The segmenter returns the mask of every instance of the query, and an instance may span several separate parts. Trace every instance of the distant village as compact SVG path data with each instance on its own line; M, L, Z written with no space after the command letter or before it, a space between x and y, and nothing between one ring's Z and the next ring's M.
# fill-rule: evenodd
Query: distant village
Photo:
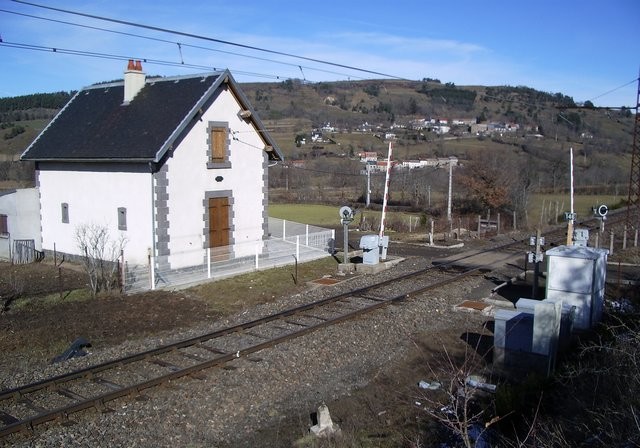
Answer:
M499 122L477 123L477 118L457 118L453 119L431 118L412 119L407 124L395 123L389 127L375 125L365 122L353 129L344 129L336 127L329 123L312 130L309 143L305 138L300 138L295 142L299 146L308 144L319 145L317 144L336 143L329 134L342 133L353 133L374 134L384 141L392 142L398 139L398 132L409 130L435 134L441 136L461 137L502 135L507 134L514 134L521 129L520 124ZM394 169L410 169L430 167L434 168L454 166L458 165L458 157L446 157L399 161L400 160L392 160L391 164ZM380 158L377 152L367 151L361 151L356 154L360 161L365 164L369 172L385 171L387 167L387 158ZM529 138L543 138L534 126L526 126L524 130ZM304 167L305 160L291 160L290 164L297 167Z

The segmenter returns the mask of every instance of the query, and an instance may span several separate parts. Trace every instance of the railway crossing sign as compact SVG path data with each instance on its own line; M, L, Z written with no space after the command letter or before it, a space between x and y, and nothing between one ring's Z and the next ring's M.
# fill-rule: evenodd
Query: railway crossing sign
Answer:
M594 214L603 219L605 219L608 212L608 206L603 204L596 207L593 207L593 210Z
M339 211L339 215L341 219L342 224L347 225L353 221L354 219L355 213L351 208L347 206L342 206Z
M348 229L349 224L354 220L355 211L347 206L342 206L339 211L339 215L341 219L341 223L343 224L344 233L343 237L344 241L344 249L343 264L346 265L349 263Z

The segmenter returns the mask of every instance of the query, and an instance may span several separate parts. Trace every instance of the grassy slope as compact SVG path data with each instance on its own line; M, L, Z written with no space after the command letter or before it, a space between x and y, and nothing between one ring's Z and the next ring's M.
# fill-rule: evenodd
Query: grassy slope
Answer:
M338 213L339 207L333 206L310 204L269 204L269 216L306 224L317 225L323 227L335 227L341 225ZM564 212L570 211L570 200L569 195L553 194L537 194L532 196L528 212L530 227L534 227L540 223L543 217L545 222L555 222L556 203L558 211L558 223L564 222ZM611 209L620 204L620 200L627 197L607 195L575 195L574 200L574 208L579 220L592 216L592 207L602 204L606 204ZM416 217L416 213L388 212L388 220L402 220L408 222L410 216ZM373 218L375 222L379 222L381 212L363 209L358 212L364 214L367 219ZM359 222L360 215L356 215L355 223Z
M48 124L49 120L31 120L27 121L14 122L19 125L25 128L25 132L11 139L4 139L4 135L9 133L11 129L1 130L0 133L0 154L5 155L20 155L44 128Z

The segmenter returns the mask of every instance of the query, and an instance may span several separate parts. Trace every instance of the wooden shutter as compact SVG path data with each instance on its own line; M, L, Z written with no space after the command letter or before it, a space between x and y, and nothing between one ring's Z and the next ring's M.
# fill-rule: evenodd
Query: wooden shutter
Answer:
M217 127L211 129L211 162L216 163L221 163L225 162L226 155L227 139L227 129L223 127Z

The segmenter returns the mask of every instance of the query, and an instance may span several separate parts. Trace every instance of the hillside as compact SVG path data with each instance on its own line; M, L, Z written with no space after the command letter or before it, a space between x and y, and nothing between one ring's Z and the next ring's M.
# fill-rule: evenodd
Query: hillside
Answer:
M390 140L394 143L394 160L400 161L455 156L468 168L484 163L484 170L507 170L514 189L533 191L558 191L568 186L569 148L574 148L577 190L617 194L626 192L632 140L633 116L629 110L597 110L590 104L576 105L572 99L560 93L547 93L524 87L496 86L462 86L426 79L422 81L377 80L310 83L294 80L272 83L244 83L241 87L282 149L288 164L271 167L270 176L273 199L322 201L341 200L355 201L365 191L362 176L363 165L356 155L362 151L377 152L379 160L385 158ZM23 151L53 115L70 97L71 93L59 92L0 99L0 159L0 174L4 187L32 182L32 173L8 161ZM426 190L442 194L446 180L445 173L428 170L428 181L423 170L413 170L396 178L400 186L393 199L417 205L426 203ZM373 176L372 192L375 199L381 197L380 176ZM335 187L330 195L327 186ZM513 209L524 204L512 204Z

